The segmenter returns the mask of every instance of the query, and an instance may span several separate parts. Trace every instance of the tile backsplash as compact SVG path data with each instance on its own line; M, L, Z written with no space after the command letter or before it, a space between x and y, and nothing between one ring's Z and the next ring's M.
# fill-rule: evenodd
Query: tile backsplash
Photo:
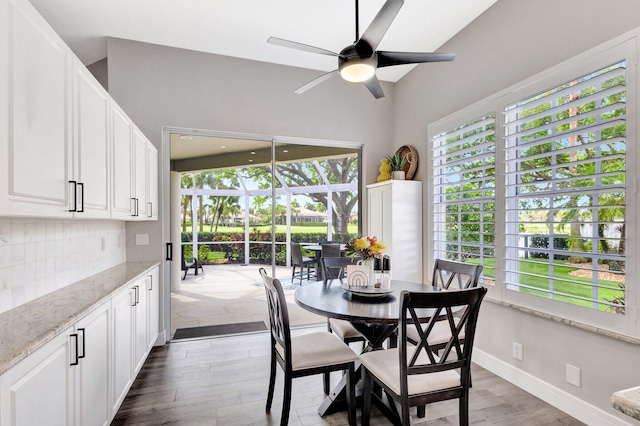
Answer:
M4 312L44 295L122 263L126 260L125 223L118 221L33 219L11 218L0 218L0 313Z

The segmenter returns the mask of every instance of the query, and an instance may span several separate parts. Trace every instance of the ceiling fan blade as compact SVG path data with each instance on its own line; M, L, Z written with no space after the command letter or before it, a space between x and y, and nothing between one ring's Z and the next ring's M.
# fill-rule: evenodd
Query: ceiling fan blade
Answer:
M379 81L375 75L373 77L368 80L367 79L364 83L367 88L376 99L379 99L385 96L384 92Z
M326 73L307 83L294 91L297 94L301 94L312 88L317 85L327 80L337 74L339 70L337 69L330 72Z
M371 53L375 51L400 9L404 5L404 0L387 0L364 33L356 43L356 50L360 53L368 53L367 49L371 48Z
M377 51L378 64L378 68L382 67L405 64L409 64L433 62L454 61L456 54L452 53L431 53L409 52L401 52Z
M270 37L267 41L267 43L289 48L295 49L307 52L331 56L340 56L339 54L328 50L288 40L278 38L274 37Z

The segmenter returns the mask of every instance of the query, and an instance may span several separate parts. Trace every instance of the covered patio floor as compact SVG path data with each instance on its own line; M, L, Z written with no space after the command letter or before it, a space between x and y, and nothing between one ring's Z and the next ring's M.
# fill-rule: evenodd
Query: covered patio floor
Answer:
M271 275L271 265L251 265L223 264L221 265L204 265L204 274L195 275L194 270L190 269L185 280L181 280L181 290L171 292L171 338L175 333L176 329L202 326L263 321L268 329L269 324L264 287L260 286L261 280L258 270L263 266ZM290 283L291 267L278 266L276 276L283 280L284 291L287 299L291 324L297 326L326 323L326 318L311 313L299 307L295 302L293 296L298 280L294 284ZM308 281L302 280L303 285Z

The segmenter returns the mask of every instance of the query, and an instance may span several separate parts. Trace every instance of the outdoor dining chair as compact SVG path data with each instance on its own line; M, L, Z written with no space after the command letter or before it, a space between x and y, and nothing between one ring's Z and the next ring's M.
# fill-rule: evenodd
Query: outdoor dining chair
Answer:
M487 291L483 286L463 290L432 292L412 292L404 291L400 294L401 304L399 316L400 336L397 348L370 352L360 355L359 359L364 369L364 394L362 425L368 426L370 421L373 386L375 381L401 408L397 424L410 425L410 406L423 406L430 403L458 398L460 425L469 425L469 397L471 358L476 325L481 302ZM436 355L429 344L429 337L438 319L442 316L446 317L449 333L449 338L440 356ZM420 327L421 309L428 309L432 311L425 328ZM419 338L415 345L409 343L407 336L409 328L415 328ZM466 337L464 346L460 340L460 334L464 331ZM454 313L460 312L459 321L454 322Z
M311 266L314 266L314 274L319 266L318 261L314 258L303 256L302 252L302 248L300 243L294 242L290 242L291 254L291 260L293 268L292 273L292 283L296 276L296 268L299 267L300 269L298 273L300 280L300 285L302 285L302 280L305 267L307 272L307 280L311 278L310 271Z
M284 426L288 424L291 401L292 382L293 378L323 373L325 382L329 374L334 371L344 371L347 376L347 390L346 394L349 425L355 426L356 422L355 391L355 363L358 355L334 335L328 332L315 332L291 337L287 302L279 280L268 276L265 269L261 268L260 273L264 282L267 300L271 333L270 345L271 359L269 384L266 407L267 414L271 411L276 377L276 364L280 365L284 373L284 395L280 425Z

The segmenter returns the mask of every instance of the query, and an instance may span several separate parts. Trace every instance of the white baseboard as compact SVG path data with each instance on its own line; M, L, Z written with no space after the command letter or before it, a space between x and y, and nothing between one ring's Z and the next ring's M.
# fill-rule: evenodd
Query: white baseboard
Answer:
M493 356L474 348L473 355L473 362L553 406L588 425L612 425L631 426L632 424L600 409L560 389Z

